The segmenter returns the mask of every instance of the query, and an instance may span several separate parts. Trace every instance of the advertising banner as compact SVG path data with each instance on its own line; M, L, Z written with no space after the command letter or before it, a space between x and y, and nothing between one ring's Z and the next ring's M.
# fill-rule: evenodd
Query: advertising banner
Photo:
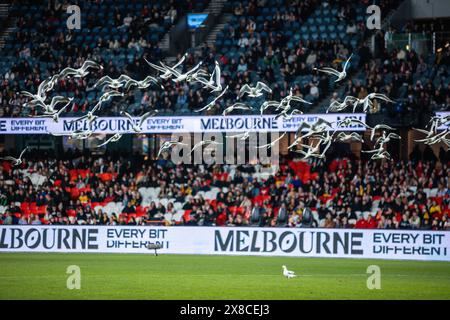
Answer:
M149 243L161 245L160 253L173 254L253 255L268 256L367 258L384 259L450 261L450 232L401 230L315 229L285 228L209 227L190 227L184 226L174 227L100 226L0 226L0 252L72 252L115 253L153 253L146 248Z
M341 131L364 131L365 127L359 124L355 124L347 127L336 128L336 122L348 118L356 119L366 123L366 114L317 114L297 115L288 120L281 118L276 119L274 115L252 116L209 116L199 117L195 116L173 117L149 117L142 126L142 133L162 133L160 134L207 132L242 132L246 131L255 132L295 132L303 121L310 124L315 122L320 118L332 123L332 128ZM113 134L118 133L135 133L132 129L132 121L124 117L99 117L89 126L87 120L73 121L77 118L61 117L57 123L48 118L30 118L0 118L0 134L47 134L51 133L68 134L78 130L91 130L95 133ZM138 125L139 117L134 117L133 121Z

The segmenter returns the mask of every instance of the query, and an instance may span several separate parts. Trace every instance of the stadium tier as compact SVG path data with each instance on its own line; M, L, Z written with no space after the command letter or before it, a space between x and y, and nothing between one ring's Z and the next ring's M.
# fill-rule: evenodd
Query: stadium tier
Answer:
M328 165L287 160L280 165L280 170L273 175L260 172L260 166L176 166L168 160L148 161L139 156L127 161L118 157L99 158L76 156L69 160L38 158L29 160L26 171L13 171L6 161L2 163L3 171L0 181L2 224L159 225L241 226L356 228L450 230L449 211L449 194L447 186L448 167L428 160L416 162L399 163L392 168L371 162L351 160L347 158L333 160Z

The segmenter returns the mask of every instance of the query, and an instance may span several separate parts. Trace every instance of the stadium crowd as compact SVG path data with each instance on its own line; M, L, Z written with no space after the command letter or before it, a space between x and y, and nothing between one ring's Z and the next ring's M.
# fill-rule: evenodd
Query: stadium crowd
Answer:
M56 224L143 225L147 224L217 226L272 226L340 228L361 228L450 230L449 207L449 177L448 162L415 159L408 162L367 162L344 157L326 163L320 162L310 163L283 158L278 171L264 180L258 175L258 166L245 166L217 165L209 167L194 165L175 165L168 159L149 160L137 155L127 160L119 156L94 157L86 154L68 152L60 161L43 154L26 160L20 168L12 168L8 162L1 162L0 191L0 223L5 224ZM157 191L149 198L142 192L147 189ZM114 204L116 210L105 211L109 204Z
M372 57L368 48L361 40L367 36L366 24L360 19L358 10L367 6L367 1L354 2L342 1L282 1L277 5L260 0L234 6L227 9L237 25L227 24L222 33L232 44L225 48L217 42L209 46L203 43L197 51L191 50L184 66L186 71L202 59L205 66L214 66L214 60L219 60L223 70L222 82L231 86L222 103L227 104L234 98L243 84L261 80L271 84L274 93L266 99L278 100L287 94L292 86L296 95L300 95L313 102L317 102L330 92L330 78L317 72L312 68L331 64L337 68L351 52L356 53L351 70L362 69L368 77L361 83L357 79L348 84L345 93L360 96L373 90L379 90L395 96L405 97L405 103L399 107L401 112L416 112L425 103L431 109L447 109L449 102L449 85L412 82L412 72L428 70L432 62L411 52L382 52L381 57ZM124 73L139 79L155 72L144 60L157 62L163 58L158 39L151 38L148 29L157 26L171 26L183 13L193 9L192 0L182 7L177 1L162 2L160 9L146 7L126 13L114 6L112 29L126 31L126 35L119 32L117 37L105 39L105 34L94 35L100 29L99 22L89 14L83 26L96 41L81 45L74 31L55 27L65 21L65 4L53 9L41 4L38 8L44 19L36 23L34 15L20 15L16 22L17 31L7 41L11 48L1 54L16 57L9 69L0 75L0 117L13 117L37 114L38 110L32 107L24 108L25 98L18 93L23 90L34 92L42 80L68 66L78 67L87 59L93 59L105 66L104 70L82 79L64 79L58 83L54 94L67 94L75 98L68 115L85 113L99 96L99 92L91 92L95 80L106 74L114 78ZM154 88L128 93L122 101L114 101L110 107L100 109L99 114L115 115L126 106L132 114L138 115L149 109L157 109L161 115L178 113L190 114L213 98L207 91L182 83L176 85L167 80L164 91ZM294 23L307 24L312 14L332 7L337 4L341 6L336 23L343 24L344 38L317 38L292 40L292 27ZM257 20L266 7L273 9L269 20ZM381 1L380 5L386 12L398 2ZM448 48L437 66L448 66ZM438 77L448 72L441 68L434 73ZM398 93L404 83L408 84L407 91ZM436 98L431 98L430 91L435 92ZM99 1L99 8L107 2ZM350 41L358 36L358 42ZM391 79L389 83L381 83L387 79ZM221 110L211 110L215 114Z
M444 48L440 53L431 60L423 55L419 55L413 50L408 51L395 49L390 52L384 50L379 59L365 62L361 67L361 76L347 82L342 97L349 95L364 98L369 92L384 92L398 103L385 105L388 113L401 115L414 114L420 118L424 115L428 115L437 110L444 111L450 110L450 46ZM368 112L375 113L380 111L380 105L375 101L373 108ZM338 98L336 93L333 98Z

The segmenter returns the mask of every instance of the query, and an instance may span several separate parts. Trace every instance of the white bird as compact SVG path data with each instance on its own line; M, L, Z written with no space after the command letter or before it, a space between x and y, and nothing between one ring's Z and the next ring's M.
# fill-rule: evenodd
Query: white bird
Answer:
M65 103L70 102L74 99L61 96L54 96L51 101L50 104L45 104L44 102L36 100L32 102L28 103L28 106L38 106L43 108L45 114L52 114L56 112L57 111L55 107L60 103Z
M101 108L101 107L103 103L108 101L112 98L118 96L123 97L125 93L114 90L110 90L112 91L105 92L102 96L101 95L97 103L94 107L94 109Z
M79 140L83 140L89 138L93 133L93 131L89 129L87 130L77 130L73 132L69 133L50 133L54 136L67 136L70 138L68 139Z
M231 106L227 107L223 112L222 115L225 116L229 113L233 111L234 110L249 110L253 109L249 106L243 103L236 103Z
M322 118L318 118L314 123L310 124L306 122L302 122L298 128L295 134L295 139L297 139L301 134L302 138L308 137L315 134L319 134L324 132L327 131L327 128L332 128L332 123L327 121ZM302 132L305 128L310 130L305 134L302 134Z
M350 134L347 134L343 132L339 132L336 137L336 140L341 141L354 140L362 142L364 142L362 136L354 132Z
M264 111L270 107L278 107L280 104L280 102L276 101L265 101L260 107L260 114L263 115Z
M199 77L197 73L192 76L194 81L196 81L203 84L205 88L208 88L213 90L210 92L220 92L222 91L221 78L221 70L218 62L216 60L215 62L215 67L213 72L210 77L210 79L208 80L202 77Z
M198 148L204 145L216 144L214 145L224 144L213 140L207 140L209 139L201 141L194 145L194 146L191 151L191 153L194 151Z
M90 68L103 69L103 67L97 63L93 61L89 60L86 60L81 67L77 69L69 67L66 68L61 71L58 76L59 78L63 78L69 76L73 76L79 78L85 77L85 76L89 74L89 70Z
M359 99L353 96L346 96L343 102L339 102L338 100L333 101L329 106L326 111L326 113L333 112L339 112L345 110L348 106L353 105L359 100Z
M8 156L0 158L0 159L8 161L11 161L13 166L17 166L22 164L23 162L23 157L24 153L28 150L29 147L27 146L20 154L18 158L12 157L13 156Z
M370 131L371 129L370 140L373 140L376 131L381 129L384 130L395 130L395 129L387 125L383 124L378 124L372 128L368 126L367 126Z
M383 152L374 154L371 158L371 160L387 159L389 159L387 160L392 159L390 155L387 151L385 151Z
M162 62L160 62L161 66L170 72L174 77L175 78L171 80L177 83L178 82L180 82L186 80L194 73L195 73L197 69L201 66L203 62L201 60L197 65L190 70L185 73L182 73L171 67L167 66Z
M290 105L291 101L295 101L308 104L312 104L312 103L298 96L294 96L293 94L293 90L291 87L289 94L285 97L283 98L279 104L276 109L277 110L281 109L285 111L288 111L291 107Z
M140 89L145 89L149 87L152 83L160 86L160 88L164 90L166 88L160 84L159 83L157 79L151 76L147 76L147 77L140 81L133 79L129 79L124 86L125 89L128 90L133 86L135 86Z
M72 122L77 122L82 120L87 119L89 125L99 117L94 114L101 106L101 103L99 102L94 106L92 110L88 111L87 114L84 115L71 121Z
M62 112L64 112L67 107L70 103L70 100L68 103L59 110L57 112L56 110L52 113L45 113L41 115L39 115L31 116L34 118L50 118L56 123L60 122L59 121L59 118Z
M169 79L172 75L172 73L168 70L167 69L157 65L151 63L144 58L145 61L153 68L164 74L159 75L161 76L159 77L165 80ZM186 52L182 57L176 64L172 66L172 69L175 69L182 64L185 60L188 54Z
M372 128L360 120L352 118L346 118L337 122L337 127L348 127L348 126L356 124L362 126L366 128Z
M21 94L28 97L32 98L29 102L24 104L25 105L29 104L30 103L39 102L45 104L45 101L47 97L47 92L51 90L53 87L55 83L54 79L54 75L53 77L45 79L39 84L38 89L36 94L33 94L27 91L21 91Z
M357 107L357 106L362 104L363 106L363 112L365 113L370 109L368 108L373 106L373 99L377 99L392 103L396 102L390 99L390 98L383 94L377 93L369 93L365 98L356 100L353 105L353 111L354 113Z
M270 148L272 147L287 134L286 133L285 131L281 136L267 144L262 145L260 146L254 147L257 148Z
M396 139L400 140L401 138L402 137L397 134L393 133L390 133L386 135L386 131L383 131L382 134L382 136L377 139L375 145L376 146L380 144L385 144L389 142L390 142L391 139Z
M424 144L431 145L443 141L447 140L446 137L450 132L450 131L446 130L443 131L430 137L422 139L414 140L416 142L423 142Z
M101 147L107 145L109 143L113 142L117 142L122 136L122 134L118 133L116 133L104 142L103 143L98 145L97 147Z
M294 114L295 115L303 114L303 112L299 110L295 109L294 110L293 109L289 115L286 110L282 110L280 113L275 116L275 119L277 119L281 117L285 119L285 120L289 120L293 118Z
M109 76L104 76L97 81L94 85L93 88L101 87L106 86L113 89L118 89L122 87L132 78L127 75L123 74L118 78L114 79L113 79Z
M424 134L426 134L426 138L430 138L431 137L435 134L436 134L435 128L433 127L432 126L431 130L428 131L423 129L413 128L412 129L416 131L420 132Z
M196 110L193 111L196 112L200 112L204 110L211 110L215 105L217 100L218 100L225 94L228 89L228 85L222 92L209 103L204 107L200 109Z
M240 138L240 140L246 140L250 135L250 131L245 131L247 132L237 134L235 135L227 135L224 137L233 139L236 138Z
M334 81L337 82L343 80L346 76L346 70L349 62L353 55L353 52L348 59L346 61L343 68L343 71L340 72L333 68L328 67L320 68L322 69L314 68L313 69L313 70L337 76L338 78Z
M258 81L255 87L251 87L250 85L246 84L242 86L239 92L238 99L240 99L246 92L248 95L248 97L259 97L263 95L263 91L265 91L272 94L272 90L269 86L262 82Z
M143 114L140 118L138 124L136 125L131 115L125 111L121 111L120 114L125 115L131 122L132 126L132 130L137 133L143 132L142 131L142 127L145 121L146 120L150 117L155 115L158 111L159 110L154 110Z
M384 145L386 144L382 143L380 143L378 148L371 150L361 150L362 153L373 153L371 160L386 159L391 159L391 157L389 153L385 150Z
M297 276L293 271L289 271L285 265L283 265L282 268L282 272L283 276L289 279L293 278Z
M161 146L157 155L157 158L159 158L159 157L164 150L168 150L169 149L176 145L181 145L188 146L186 145L188 144L177 141L165 141Z

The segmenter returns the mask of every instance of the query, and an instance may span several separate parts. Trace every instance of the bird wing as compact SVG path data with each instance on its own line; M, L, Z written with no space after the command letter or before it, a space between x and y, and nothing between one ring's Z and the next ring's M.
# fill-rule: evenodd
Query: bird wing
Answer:
M102 69L103 67L96 62L95 62L91 60L85 60L81 68L83 71L87 71L88 68L95 68Z
M240 98L241 97L246 93L251 93L251 88L248 84L244 84L246 85L243 85L240 89L238 97Z
M172 68L174 68L174 69L178 67L178 66L184 62L188 54L187 51L182 57Z
M280 140L286 135L286 132L284 132L281 136L269 143L268 144L256 147L257 148L271 147L272 146Z
M153 68L160 72L161 72L165 73L167 70L167 69L157 65L151 63L147 60L144 57L144 59L146 62L148 64Z
M109 143L114 139L115 139L117 134L114 135L101 144L96 147L101 147L108 144Z
M216 101L222 97L228 89L228 85L222 92L209 103L204 107L200 109L196 110L193 111L196 112L200 112L206 109L208 109L215 105Z
M68 77L66 76L72 75L76 75L78 74L78 70L70 67L68 67L64 69L59 73L59 78Z
M258 81L256 86L256 90L259 91L264 90L270 93L272 92L272 90L269 86L262 82Z
M25 148L20 154L19 157L20 160L24 154L29 148L28 146L26 147Z
M396 102L390 99L390 98L383 94L377 93L376 92L373 96L373 98L375 98L389 102L394 103Z
M164 72L167 71L169 72L176 77L178 77L182 74L181 73L174 69L166 65L162 62L159 63L161 64L163 68L165 68Z
M4 157L0 157L0 159L8 161L15 161L19 160L11 156L6 156Z
M203 63L201 60L197 65L187 72L186 71L186 75L189 75L198 70Z
M147 119L155 114L155 112L154 111L150 111L148 112L143 114L140 118L140 120L138 124L138 125L140 129L144 123Z
M332 68L324 67L326 68L317 69L319 68L314 68L314 70L325 73L330 74L337 76L341 75L339 74L341 73L336 70Z
M274 106L278 106L280 103L276 101L266 101L261 105L260 110L262 115L263 113L263 111L270 107Z
M127 112L126 111L122 111L119 113L125 115L125 118L126 116L129 120L133 121L133 119L131 115Z
M308 104L312 104L312 103L308 101L303 99L300 97L296 96L292 96L290 99L295 101Z
M353 52L348 59L346 61L344 65L343 70L344 72L347 68L348 64L351 59L353 55Z
M215 76L215 83L218 88L221 84L221 70L218 62L216 60L215 63L215 70L214 68Z
M114 81L113 80L111 77L107 76L104 76L98 80L94 85L94 88L101 86L103 86L105 84L110 84Z

